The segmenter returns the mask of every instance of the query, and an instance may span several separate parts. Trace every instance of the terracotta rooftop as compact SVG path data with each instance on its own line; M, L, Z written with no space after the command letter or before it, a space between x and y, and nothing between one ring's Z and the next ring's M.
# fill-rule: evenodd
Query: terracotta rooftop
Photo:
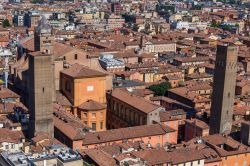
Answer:
M148 95L153 95L154 93L154 92L148 89L133 89L132 93L140 97L146 97Z
M68 98L61 93L62 92L56 91L56 101L59 105L66 106L72 106L71 102L67 99Z
M143 63L131 64L126 64L126 68L132 69L136 69L149 68L159 68L160 64L159 62L147 62Z
M116 77L117 76L121 76L128 77L138 72L134 70L132 71L123 71L115 72Z
M175 110L167 110L169 111L160 112L160 121L163 122L178 120L185 120L183 119L182 118L183 114L186 118L186 112L182 109L177 109ZM181 114L181 118L180 116Z
M32 34L32 36L25 38L22 40L21 40L20 44L25 48L30 51L34 51L35 50L34 45L34 37Z
M189 91L193 91L204 90L212 90L212 86L205 82L194 81L190 80L192 81L185 81L186 85L186 87L187 87Z
M123 58L134 57L138 57L138 56L134 50L135 49L124 50L123 48L123 50L116 53L114 53L115 58Z
M89 100L85 102L78 106L79 109L91 111L100 110L102 110L106 108L106 105L103 104L93 100Z
M215 67L215 65L210 63L204 63L199 65L200 67L204 67L210 69L214 69Z
M238 106L239 105L233 107L233 114L235 115L239 115L244 116L249 114L250 112L250 106L244 105L240 105Z
M211 148L207 145L206 145L204 141L201 140L203 139L198 138L194 138L189 141L184 143L183 145L184 149L185 147L188 148L193 148L198 149L201 154L205 157L205 163L211 163L221 161L221 158L220 157L215 150Z
M21 102L17 102L15 103L7 103L3 104L5 103L0 103L0 114L7 114L12 113L14 112L14 108L20 109L18 110L25 112L23 113L27 113L28 111L27 107L23 104Z
M103 166L115 166L117 165L115 161L112 157L112 156L106 153L106 152L99 149L90 149L83 152L90 157L93 161L95 161L96 164Z
M222 157L234 155L248 153L250 153L250 148L236 141L230 137L226 136L218 135L220 134L216 134L214 135L210 135L203 138L206 143L210 145L210 147L217 151L218 154Z
M7 88L1 88L0 91L0 99L11 98L19 98L20 96L14 92Z
M17 143L22 141L19 139L25 139L25 137L22 131L13 131L9 129L5 128L0 128L0 142L6 142Z
M125 103L126 103L131 106L140 111L145 113L149 113L159 108L161 106L156 105L151 102L146 100L146 99L139 97L131 92L129 92L125 89L113 89L109 94L113 97Z
M214 76L206 73L192 73L194 74L189 74L187 77L191 79L195 79L204 78L211 78Z
M62 71L60 72L71 77L75 78L92 77L101 77L106 76L106 74L102 72L95 70L89 68L76 63L77 64L74 64L70 67L69 68Z
M168 151L163 148L159 148L161 149L153 149L149 150L132 152L132 156L133 155L138 158L140 158L145 161L147 161L147 164L150 165L158 165L167 163L171 163L171 165L176 165L184 163L191 161L195 161L205 159L205 156L201 153L199 152L202 151L194 148L187 148L177 149L172 151Z
M169 89L168 91L175 94L183 97L190 100L195 102L199 102L210 101L210 100L211 99L207 98L201 96L197 93L190 91L189 90L187 87L181 87L177 88Z
M182 106L186 108L191 108L191 107L176 100L172 99L168 97L162 96L157 96L155 97L151 97L150 100L153 101L162 101L172 104L174 104Z
M48 139L52 139L51 138L48 133L44 132L41 132L37 133L35 137L32 138L32 141L35 143L39 143L37 142L43 141Z
M145 125L132 127L124 128L117 129L104 131L92 133L88 133L86 134L82 137L83 143L83 145L97 144L102 143L116 141L121 140L125 140L134 138L138 138L150 136L161 135L172 132L175 132L175 130L166 126L164 126L160 124L154 124L152 125Z
M54 57L56 58L60 57L65 54L76 49L71 46L61 43L57 42L54 43L54 48L55 48L53 52ZM35 51L34 44L34 35L31 36L26 38L25 38L21 41L21 45L25 48L31 51Z
M192 57L194 58L190 57L181 57L183 58L179 57L175 57L177 58L174 58L174 60L179 61L183 63L188 62L204 62L205 64L205 62L209 61L209 57Z
M193 119L189 120L191 119L186 119L186 123L188 123L196 126L200 128L201 129L209 129L208 123L207 125L205 122L204 122L198 119Z
M51 55L43 52L37 51L36 52L32 52L28 54L35 57L40 56L49 56Z
M61 106L57 104L54 104L54 124L56 128L62 132L69 138L73 140L77 140L81 139L83 135L87 132L89 132L89 130L88 126L85 126L80 119L75 117L75 116L70 113L69 113Z

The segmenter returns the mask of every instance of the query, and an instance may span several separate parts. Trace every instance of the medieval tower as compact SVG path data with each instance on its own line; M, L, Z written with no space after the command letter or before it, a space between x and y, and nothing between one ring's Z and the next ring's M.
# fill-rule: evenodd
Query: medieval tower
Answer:
M213 90L211 110L210 123L210 134L214 134L218 133L223 134L230 134L232 125L233 107L234 103L235 89L237 70L237 63L238 47L231 45L219 45L217 48L216 63L215 68L214 79Z
M51 33L52 28L50 26L44 18L42 18L39 23L39 24L35 29L34 43L35 45L35 52L29 53L29 107L30 113L29 132L31 138L35 136L38 132L45 132L52 136L54 135L53 112L54 88L54 81L53 76L54 72L53 63L53 47L54 41L53 37Z

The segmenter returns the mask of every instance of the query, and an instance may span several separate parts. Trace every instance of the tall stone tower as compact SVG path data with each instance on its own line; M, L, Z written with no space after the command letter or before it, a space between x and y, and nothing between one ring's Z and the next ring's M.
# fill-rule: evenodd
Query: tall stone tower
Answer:
M52 32L52 28L48 21L47 21L45 17L42 17L40 21L39 20L38 25L39 26L35 27L34 40L35 51L37 51L44 52L49 54L53 54L55 38Z
M34 43L35 51L38 51L46 53L51 55L52 57L53 62L54 62L55 59L53 54L54 52L55 37L52 31L53 29L49 22L48 21L43 15L42 18L38 21L38 25L35 28L34 39ZM55 101L55 96L56 80L54 80L54 87L53 101ZM56 78L57 77L55 69L55 63L53 63L53 72L54 70L53 80L55 75Z
M214 80L211 111L210 122L210 134L214 134L218 133L223 134L229 134L231 130L232 124L233 108L235 92L236 77L237 71L237 63L238 47L231 45L218 45L217 48L216 63L215 67Z
M54 135L53 114L53 95L54 91L53 76L52 55L42 52L33 52L29 54L29 107L30 113L29 124L29 128L30 138L34 137L36 133L41 132L47 132L52 136Z

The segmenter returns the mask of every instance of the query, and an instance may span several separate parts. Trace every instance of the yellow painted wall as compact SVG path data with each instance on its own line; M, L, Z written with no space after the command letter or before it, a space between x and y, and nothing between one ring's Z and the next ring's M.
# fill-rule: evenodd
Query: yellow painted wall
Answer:
M94 78L87 78L75 79L74 82L74 106L78 106L84 102L91 99L101 103L106 103L106 77L96 77Z
M232 166L237 165L238 162L238 166L244 166L244 162L246 162L246 166L249 166L250 164L250 153L246 154L242 154L230 156L224 157L222 157L222 166Z

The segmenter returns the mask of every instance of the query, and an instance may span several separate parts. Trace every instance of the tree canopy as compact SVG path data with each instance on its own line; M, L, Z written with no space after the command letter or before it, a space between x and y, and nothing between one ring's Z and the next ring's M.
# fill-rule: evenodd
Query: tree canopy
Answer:
M2 25L4 28L9 27L11 26L8 19L5 19L2 23Z
M212 22L211 25L211 27L220 27L221 25L221 23L217 22Z
M31 2L36 4L37 3L41 4L44 3L44 0L31 0L33 1Z
M148 89L152 90L154 93L155 91L155 95L160 96L164 96L167 90L171 88L171 84L168 82L165 82L155 85L148 86L150 87Z

